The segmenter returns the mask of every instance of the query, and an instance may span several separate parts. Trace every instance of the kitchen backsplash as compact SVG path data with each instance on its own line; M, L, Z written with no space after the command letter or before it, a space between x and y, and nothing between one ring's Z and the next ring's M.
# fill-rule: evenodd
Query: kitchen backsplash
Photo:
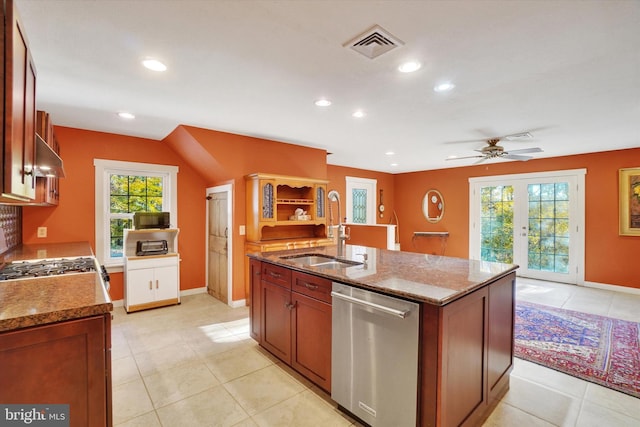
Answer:
M22 242L22 209L20 206L4 205L0 205L0 228L4 231L4 235L6 243L6 248L0 245L0 254L21 244Z

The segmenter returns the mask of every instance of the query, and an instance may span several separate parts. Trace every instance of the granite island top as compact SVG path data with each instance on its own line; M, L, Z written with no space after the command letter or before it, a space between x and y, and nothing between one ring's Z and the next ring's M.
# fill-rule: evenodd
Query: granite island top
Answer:
M113 310L111 298L102 284L98 272L86 272L42 277L0 281L0 332L108 313ZM43 259L86 256L93 256L93 252L88 242L70 242L72 243L22 245L0 256L3 263Z
M359 246L346 245L343 259L362 262L366 253L368 262L358 265L348 265L337 267L316 266L306 265L296 260L295 256L306 254L337 257L337 246L330 246L257 253L247 253L249 257L330 279L339 282L435 305L445 305L516 270L519 266L512 264L505 264L416 253L395 251Z

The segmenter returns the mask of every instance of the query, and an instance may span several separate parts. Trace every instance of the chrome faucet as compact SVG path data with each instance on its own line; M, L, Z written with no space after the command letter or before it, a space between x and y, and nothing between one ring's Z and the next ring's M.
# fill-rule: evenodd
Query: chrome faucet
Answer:
M327 195L329 202L337 202L338 210L338 226L337 230L338 250L337 256L340 257L344 256L346 241L350 237L342 221L341 213L340 198L339 193L335 190L330 190ZM333 239L333 216L331 208L330 211L330 225L328 236Z

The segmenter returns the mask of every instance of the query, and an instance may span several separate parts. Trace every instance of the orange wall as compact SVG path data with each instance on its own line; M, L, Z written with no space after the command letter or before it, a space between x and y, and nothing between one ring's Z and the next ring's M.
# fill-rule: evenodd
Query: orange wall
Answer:
M96 158L103 159L161 164L178 166L178 205L179 249L182 261L180 270L181 290L205 286L205 276L205 182L192 168L165 143L153 140L61 127L56 127L55 131L60 144L66 177L60 180L60 204L56 207L23 207L23 243L35 243L89 241L95 252L95 215L94 166L92 161ZM111 295L114 300L123 299L123 287L122 273L112 273ZM48 236L44 238L37 238L36 233L39 226L48 227Z
M322 150L246 136L187 126L178 126L164 141L169 145L206 179L206 187L233 183L233 218L234 228L232 236L233 240L233 300L245 299L245 268L248 263L244 248L245 236L239 235L239 226L246 224L245 176L256 172L323 179L327 179L326 151ZM201 228L203 235L205 228L203 223Z
M401 250L432 253L439 250L439 241L434 248L422 241L412 242L413 231L450 231L446 255L468 257L469 177L586 168L586 258L585 277L587 281L640 288L640 276L631 268L640 250L640 238L618 236L618 168L640 166L640 149L625 150L518 162L509 162L395 175L326 164L326 151L250 137L184 126L180 126L162 142L153 140L61 127L56 127L67 176L60 183L61 199L59 207L24 207L23 212L23 241L27 243L85 241L95 245L94 216L94 158L174 165L178 165L178 226L181 230L179 241L181 257L181 289L188 289L205 286L206 211L205 188L230 183L234 187L233 210L234 214L233 247L233 300L244 298L244 273L246 258L244 251L244 236L239 236L239 226L246 223L244 175L257 172L328 179L330 189L336 189L344 196L346 175L376 179L383 194L386 209L382 218L376 218L379 224L394 223L393 212L398 213ZM438 224L428 223L422 215L421 203L425 192L433 187L443 194L446 208L444 219ZM122 274L112 274L112 298L122 299ZM36 232L38 226L48 226L48 238L37 239Z
M640 166L640 148L632 149L563 157L532 160L525 162L498 162L482 165L395 175L395 194L394 205L400 219L400 239L402 250L429 252L434 248L415 248L412 242L413 231L448 231L450 235L447 244L446 255L468 258L469 232L469 178L474 177L583 168L587 169L585 196L585 281L640 288L640 275L634 267L640 250L640 237L618 236L618 169ZM439 190L445 201L445 214L443 220L436 224L428 223L422 214L421 204L426 191L433 188Z

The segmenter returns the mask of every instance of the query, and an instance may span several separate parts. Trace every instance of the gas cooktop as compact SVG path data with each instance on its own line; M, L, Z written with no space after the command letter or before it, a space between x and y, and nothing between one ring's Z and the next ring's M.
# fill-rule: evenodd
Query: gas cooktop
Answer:
M73 258L48 259L31 261L22 261L14 262L4 265L0 270L0 280L6 280L52 276L67 274L90 272L96 271L97 265L95 258L91 257L79 257Z

